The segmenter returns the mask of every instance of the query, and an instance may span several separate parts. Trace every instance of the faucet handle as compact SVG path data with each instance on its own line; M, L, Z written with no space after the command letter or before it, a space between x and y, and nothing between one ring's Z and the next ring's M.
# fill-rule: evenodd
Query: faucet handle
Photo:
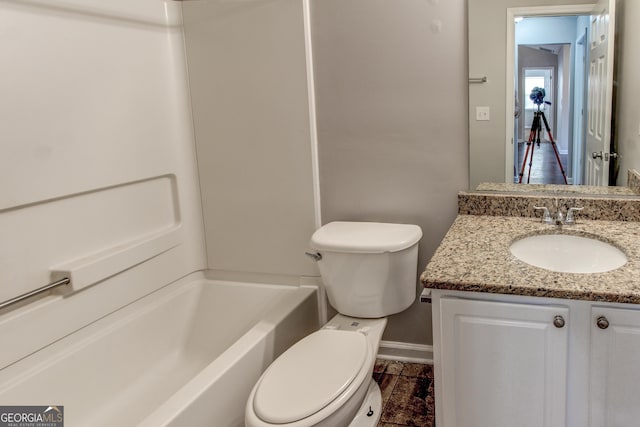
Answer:
M543 212L542 222L546 224L552 224L553 222L549 211L547 207L540 207L534 206L532 207L536 210L542 210Z
M573 224L575 223L574 212L582 211L585 208L581 207L573 207L569 208L566 215L565 224Z

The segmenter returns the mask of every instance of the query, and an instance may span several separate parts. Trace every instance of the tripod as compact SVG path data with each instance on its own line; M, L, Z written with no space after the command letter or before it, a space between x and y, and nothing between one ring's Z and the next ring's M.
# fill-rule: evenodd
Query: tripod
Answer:
M562 173L565 185L567 182L566 173L562 165L557 147L552 135L549 125L543 111L540 110L540 104L538 104L538 110L534 112L534 116L526 149L519 177L519 183L522 183L523 177L528 156L530 151L529 169L527 179L527 183L529 183L530 179L532 165L535 146L531 143L535 140L538 147L540 147L540 136L542 132L542 122L544 122L545 127L554 151L556 159Z

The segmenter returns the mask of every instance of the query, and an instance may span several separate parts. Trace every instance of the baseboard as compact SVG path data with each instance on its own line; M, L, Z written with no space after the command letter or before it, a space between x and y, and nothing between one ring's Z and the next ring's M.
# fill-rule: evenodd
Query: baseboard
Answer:
M378 358L386 360L391 360L414 363L433 364L433 347L429 345L424 345L383 340L380 343L378 354Z

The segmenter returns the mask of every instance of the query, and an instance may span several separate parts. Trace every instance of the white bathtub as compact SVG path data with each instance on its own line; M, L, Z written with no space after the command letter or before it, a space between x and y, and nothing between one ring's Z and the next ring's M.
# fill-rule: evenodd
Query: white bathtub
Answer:
M0 405L64 405L65 426L142 426L147 427L170 426L201 426L220 427L243 426L244 407L251 388L270 362L292 344L318 327L316 289L310 288L214 281L202 279L172 284L104 318L0 371Z

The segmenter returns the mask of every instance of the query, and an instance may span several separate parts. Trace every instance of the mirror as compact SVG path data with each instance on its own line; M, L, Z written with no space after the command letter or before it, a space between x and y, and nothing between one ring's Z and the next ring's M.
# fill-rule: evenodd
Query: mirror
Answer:
M488 185L493 191L502 188L512 192L525 164L524 183L530 164L522 161L523 153L517 159L518 145L526 148L532 118L531 105L525 105L519 119L514 119L515 101L517 95L521 109L527 96L522 69L518 70L517 53L508 49L509 41L515 46L515 18L521 10L528 10L527 15L547 16L551 13L535 11L554 9L553 15L591 15L595 5L585 5L583 0L563 0L564 6L557 6L557 0L536 0L534 8L531 0L505 0L498 2L487 2L483 0L468 0L469 94L469 115L470 189L476 189L480 183L502 183L502 186ZM640 69L640 51L632 47L640 41L640 36L633 32L632 18L640 17L640 3L636 0L609 0L615 17L615 67L610 74L613 88L612 117L610 130L618 157L606 160L616 165L609 184L618 188L607 188L607 182L600 182L601 190L575 185L566 186L566 192L581 192L622 195L635 193L627 188L629 170L640 169L640 117L640 98L634 95L640 93L640 84L635 77ZM586 147L586 135L581 137L580 126L567 118L586 118L590 110L579 106L581 92L577 90L559 99L559 91L544 100L553 101L553 110L547 109L546 114L554 114L549 124L551 132L556 138L568 184L593 184L585 180L590 167L602 158L590 163L590 149ZM564 57L565 63L551 69L550 74L542 74L534 68L531 80L555 78L558 85L577 84L575 70L579 50L590 46L591 40L584 40L584 29L597 32L590 16L582 21L582 32L576 27L572 40L553 43L549 40L530 41L525 48L532 54L553 54ZM559 191L564 187L519 184L518 191ZM610 156L608 150L593 150L601 156ZM551 150L550 162L557 169L557 163ZM575 150L571 144L574 138L581 144ZM538 29L538 35L544 35L548 31Z

